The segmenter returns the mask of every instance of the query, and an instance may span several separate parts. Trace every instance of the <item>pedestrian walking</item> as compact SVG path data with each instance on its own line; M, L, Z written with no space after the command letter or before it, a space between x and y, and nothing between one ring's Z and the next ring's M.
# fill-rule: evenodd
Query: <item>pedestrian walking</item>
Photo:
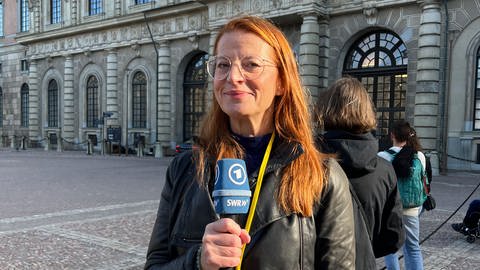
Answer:
M386 160L391 161L398 179L398 185L403 208L403 221L406 237L403 247L404 261L405 270L423 270L423 259L419 241L419 236L420 226L419 217L422 206L426 198L426 194L423 181L426 177L426 161L425 156L421 151L421 146L415 131L408 122L401 120L395 123L391 132L390 137L393 143L392 147L386 151L382 151L378 155ZM385 256L385 263L388 270L400 270L398 255L395 253Z

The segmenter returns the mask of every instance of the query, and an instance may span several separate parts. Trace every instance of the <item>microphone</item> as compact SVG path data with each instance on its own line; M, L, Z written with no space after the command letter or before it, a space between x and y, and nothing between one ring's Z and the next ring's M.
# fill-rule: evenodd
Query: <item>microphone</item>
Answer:
M235 220L235 216L239 214L247 214L249 209L251 193L249 185L248 178L246 171L246 166L244 160L238 159L222 159L217 161L215 169L215 180L213 194L212 192L215 211L220 217L225 218L227 217ZM221 268L221 270L233 270L234 268Z
M251 193L247 176L245 162L240 159L222 159L217 161L215 169L215 180L214 189L212 194L216 213L220 215L222 218L227 217L233 217L238 214L244 214L248 213L250 202Z

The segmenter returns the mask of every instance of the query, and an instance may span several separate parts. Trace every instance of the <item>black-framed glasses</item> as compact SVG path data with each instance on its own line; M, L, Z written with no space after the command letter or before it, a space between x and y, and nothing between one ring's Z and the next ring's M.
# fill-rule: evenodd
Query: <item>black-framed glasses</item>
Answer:
M245 56L238 61L240 62L239 69L241 74L244 79L249 80L253 80L259 77L262 73L265 67L265 66L269 66L276 67L278 66L270 60L255 56ZM209 59L207 63L207 72L213 79L218 80L222 80L226 79L232 68L232 62L229 57L223 56L214 56Z

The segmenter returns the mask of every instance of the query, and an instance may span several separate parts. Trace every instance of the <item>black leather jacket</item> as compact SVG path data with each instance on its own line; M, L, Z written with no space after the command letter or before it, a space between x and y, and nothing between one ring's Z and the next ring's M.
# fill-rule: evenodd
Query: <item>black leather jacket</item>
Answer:
M276 139L266 171L250 233L252 242L247 246L242 264L242 269L283 269L287 270L304 269L355 269L355 245L352 207L347 178L338 163L331 159L326 161L329 173L328 184L321 197L321 201L314 206L314 217L303 217L296 214L285 214L276 203L274 196L283 168L302 153L293 151L300 148L284 143L279 145ZM208 189L200 187L195 179L195 170L191 151L175 157L167 171L165 186L162 192L157 217L152 234L147 254L145 269L186 269L191 270L195 269L195 255L201 243L206 225L217 219ZM256 172L248 179L255 188Z

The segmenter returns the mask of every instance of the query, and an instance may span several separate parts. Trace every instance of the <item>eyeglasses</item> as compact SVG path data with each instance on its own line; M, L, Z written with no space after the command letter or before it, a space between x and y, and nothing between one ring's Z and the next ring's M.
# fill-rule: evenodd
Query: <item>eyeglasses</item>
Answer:
M271 60L265 59L259 57L253 56L247 56L240 59L240 64L239 69L241 74L244 79L249 80L253 80L257 78L261 75L263 71L265 66L278 67ZM207 72L213 79L218 80L222 80L226 79L232 68L232 62L229 57L223 56L213 56L207 63Z

